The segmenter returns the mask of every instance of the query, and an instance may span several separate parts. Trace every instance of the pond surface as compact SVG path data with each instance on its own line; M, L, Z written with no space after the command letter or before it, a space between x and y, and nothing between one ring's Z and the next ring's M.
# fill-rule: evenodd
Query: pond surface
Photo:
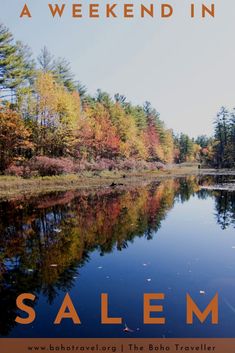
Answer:
M201 187L226 182L226 177L216 180L211 176L198 178L194 177L167 180L144 186L132 186L114 189L108 188L97 191L78 191L45 195L41 197L0 202L0 336L8 337L235 337L235 192L227 190L208 190ZM219 297L219 325L212 325L209 317L202 325L196 317L193 325L186 325L186 293L190 294L202 311L218 291ZM163 315L166 319L165 325L143 325L143 293L166 293L163 305ZM37 316L33 324L21 325L14 323L17 315L24 316L16 307L16 297L22 293L34 293L37 299L33 304ZM53 323L67 291L72 299L82 323L81 325L74 325L71 320L64 319L59 326ZM109 316L123 317L123 325L100 325L100 299L101 293L109 293ZM123 331L125 324L134 332L127 333Z

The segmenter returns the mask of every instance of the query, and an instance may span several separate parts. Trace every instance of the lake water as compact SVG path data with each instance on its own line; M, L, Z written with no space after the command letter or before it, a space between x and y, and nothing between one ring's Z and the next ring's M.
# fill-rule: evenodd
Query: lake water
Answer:
M17 199L0 203L0 335L6 337L235 337L235 192L226 190L207 190L200 187L227 181L225 177L215 180L212 176L198 178L194 177L167 180L144 186L132 186L116 188L105 188L98 191L78 191L45 195L35 198ZM190 294L202 311L218 291L219 297L219 325L212 325L209 317L202 325L196 317L193 325L186 325L186 293ZM165 293L165 300L161 302L164 311L158 315L166 317L166 325L143 325L143 293ZM15 323L15 316L24 314L16 309L16 297L22 293L34 293L37 298L33 305L37 315L35 322L29 325L20 325ZM60 325L53 324L66 292L70 294L82 323L76 326L69 319L64 319ZM100 325L100 299L101 293L109 293L110 316L123 317L123 325ZM134 332L123 332L125 324Z

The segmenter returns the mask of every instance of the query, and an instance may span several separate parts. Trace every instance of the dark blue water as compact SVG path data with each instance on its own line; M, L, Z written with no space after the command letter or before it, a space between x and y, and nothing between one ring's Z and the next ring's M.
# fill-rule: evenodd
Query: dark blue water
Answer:
M213 185L213 178L193 178L169 180L146 186L130 187L88 192L71 192L60 194L45 195L37 198L1 202L0 241L1 259L0 276L0 335L7 337L235 337L235 193L227 190L217 191L200 189L201 185ZM186 293L190 294L201 310L205 308L217 292L219 296L219 325L212 325L210 315L202 325L196 317L193 325L186 325ZM163 305L163 312L158 315L166 318L165 325L143 325L143 293L165 293L165 300L157 303ZM33 306L37 316L35 321L29 325L19 325L14 321L17 314L24 316L16 307L15 301L17 296L25 292L35 294L37 298ZM59 326L53 324L66 292L70 294L82 324L74 325L71 320L65 318ZM123 318L122 325L100 325L100 300L101 293L109 293L109 315ZM127 333L122 330L126 324L133 332Z

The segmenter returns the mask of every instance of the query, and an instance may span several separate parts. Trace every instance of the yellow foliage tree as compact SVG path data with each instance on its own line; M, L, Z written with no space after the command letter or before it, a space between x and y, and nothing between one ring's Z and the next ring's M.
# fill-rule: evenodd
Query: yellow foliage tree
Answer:
M57 83L51 73L47 72L39 73L35 84L36 98L37 102L36 107L37 112L36 117L37 122L40 126L40 131L38 145L42 154L51 154L55 156L70 155L73 153L75 147L77 130L80 120L80 98L78 92L70 92L63 86Z

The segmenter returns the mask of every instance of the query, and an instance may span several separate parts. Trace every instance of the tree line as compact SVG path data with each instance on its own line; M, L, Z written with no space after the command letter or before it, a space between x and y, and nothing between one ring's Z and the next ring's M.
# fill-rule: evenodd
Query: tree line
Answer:
M220 167L230 167L234 165L234 115L229 113L225 109L220 112L216 121L215 136L209 140L205 135L193 140L185 134L175 135L171 129L167 129L160 117L159 112L147 101L141 106L132 104L125 96L118 93L113 97L99 89L94 96L88 94L85 86L80 82L75 80L68 61L63 58L55 58L45 46L35 60L30 48L22 42L15 40L12 34L5 25L0 24L0 172L19 175L32 175L40 170L42 174L57 174L63 172L71 172L89 169L118 169L148 168L152 169L161 168L166 164L188 162L201 162L212 163Z

